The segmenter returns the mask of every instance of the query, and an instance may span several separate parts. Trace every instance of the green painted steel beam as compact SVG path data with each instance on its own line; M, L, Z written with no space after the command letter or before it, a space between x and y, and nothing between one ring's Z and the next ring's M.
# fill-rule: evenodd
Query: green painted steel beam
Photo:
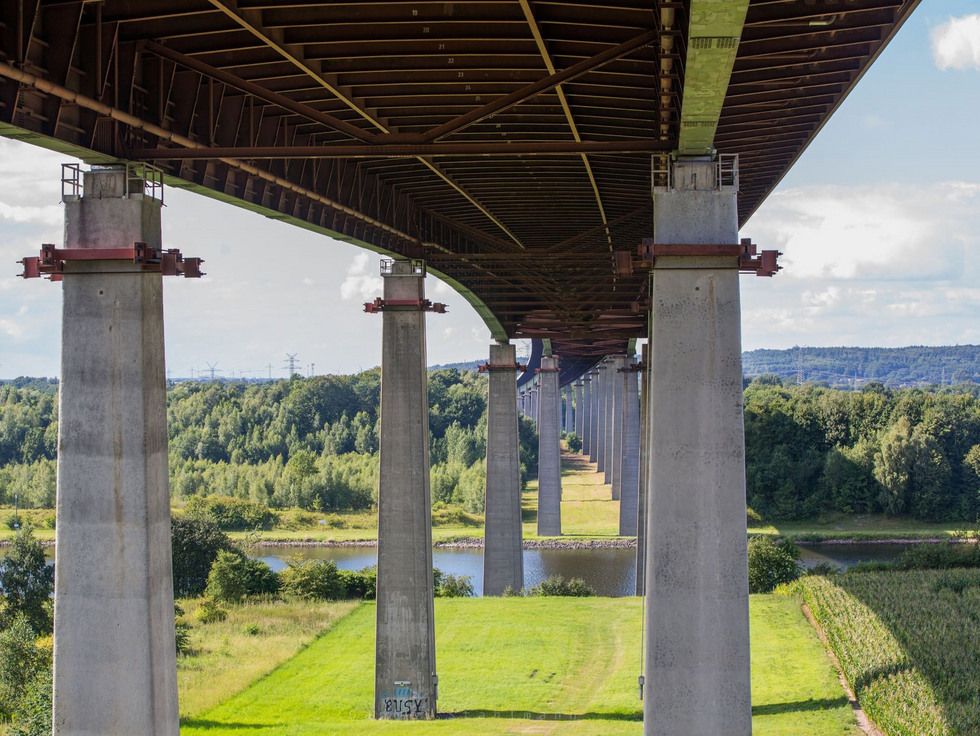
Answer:
M315 225L299 218L283 214L275 210L243 200L233 196L165 174L164 181L167 185L189 191L257 213L272 219L276 219L388 257L397 258L404 257L373 245L369 243L326 228ZM123 164L128 162L89 149L32 132L7 123L0 123L0 136L20 141L77 158L88 164ZM462 284L441 272L427 267L428 272L443 280L463 297L481 317L495 340L509 340L505 329L488 305Z
M690 18L682 100L678 154L683 155L699 155L712 154L715 133L729 83L748 6L750 0L691 0Z

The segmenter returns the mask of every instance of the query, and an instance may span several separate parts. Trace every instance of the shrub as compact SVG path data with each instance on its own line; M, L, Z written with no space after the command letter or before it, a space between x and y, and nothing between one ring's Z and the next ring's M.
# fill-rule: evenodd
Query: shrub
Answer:
M53 623L52 603L50 598L54 584L54 569L46 564L44 550L41 544L35 539L30 525L26 524L16 535L10 549L5 557L0 558L0 588L5 596L0 601L0 630L9 627L18 616L23 616L34 632L42 634L52 631Z
M226 609L222 607L218 601L210 597L204 597L200 601L197 609L194 611L193 616L203 624L209 624L221 622L227 619L228 613Z
M528 595L537 596L591 597L596 595L596 591L585 583L582 578L572 578L567 581L560 575L546 577L539 585L533 587L528 591Z
M580 452L582 447L582 439L578 434L562 432L562 439L564 439L567 447L570 452Z
M15 618L7 629L0 634L0 714L10 715L15 711L29 684L43 667L43 655L36 645L36 635L27 617L22 614Z
M338 571L341 579L345 587L347 597L369 600L374 599L376 595L377 572L376 567L368 567L359 571L341 570Z
M896 563L897 567L908 570L913 569L947 569L961 567L975 568L980 566L980 544L954 544L946 542L941 544L934 544L924 543L911 546L902 552Z
M217 601L237 603L249 596L277 593L278 588L278 578L268 565L258 560L250 559L237 552L220 551L209 574L205 593Z
M779 584L789 582L798 578L801 572L796 560L799 556L799 551L795 544L789 540L783 540L778 545L769 534L751 538L748 544L748 572L750 593L769 593Z
M206 587L209 573L220 551L232 551L234 547L229 537L221 531L213 520L182 516L174 516L171 522L173 566L173 582L175 595L184 597L201 595Z
M764 526L765 522L761 515L750 507L747 507L746 512L747 522L747 526L751 528L754 527Z
M52 732L52 716L53 674L51 666L48 662L26 686L17 704L13 721L6 732L11 736L49 736Z
M347 593L345 582L333 561L313 560L299 563L289 562L287 568L278 573L281 593L310 600L334 600L346 597Z
M474 589L469 576L444 573L436 567L433 571L434 597L471 597L475 595Z
M190 639L189 634L190 630L190 626L180 620L185 612L179 604L174 603L175 625L175 636L176 652L178 656L187 653L190 649Z
M188 500L185 510L188 516L209 519L215 523L220 530L239 531L258 529L272 529L279 519L276 513L264 505L229 496L193 496Z

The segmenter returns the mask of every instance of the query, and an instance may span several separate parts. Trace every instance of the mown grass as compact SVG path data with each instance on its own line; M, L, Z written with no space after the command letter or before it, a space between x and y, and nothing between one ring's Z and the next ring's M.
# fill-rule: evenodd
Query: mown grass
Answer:
M189 637L190 652L178 658L178 682L181 717L190 717L200 714L244 689L288 660L357 606L354 601L312 603L308 602L256 602L229 607L226 621L204 625L194 620L193 613L197 606L197 600L180 600L180 604L185 612L182 621L191 625Z
M980 732L980 603L980 569L854 572L829 578L807 577L794 586L810 607L839 660L849 682L866 712L890 736L974 736Z
M637 690L641 605L640 599L543 599L440 599L436 601L437 657L440 680L439 721L411 723L377 722L371 718L373 698L374 605L365 603L275 672L208 712L184 719L182 734L259 734L263 736L364 735L410 731L415 736L434 734L477 736L508 733L543 733L559 736L623 736L642 732L642 712ZM792 598L752 596L754 732L757 736L852 736L858 732L829 660Z

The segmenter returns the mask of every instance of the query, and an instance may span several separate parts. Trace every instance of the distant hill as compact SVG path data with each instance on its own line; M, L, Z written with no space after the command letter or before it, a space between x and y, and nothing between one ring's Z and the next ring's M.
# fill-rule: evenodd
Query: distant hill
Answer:
M469 361L435 365L428 366L428 370L457 369L460 371L477 371L480 365L487 363L487 359Z
M891 387L907 387L950 384L968 382L980 382L980 345L963 345L959 346L914 346L898 348L830 347L797 347L785 350L759 349L743 353L743 374L750 378L765 374L776 374L785 380L796 381L800 375L804 382L820 383L839 388L858 388L870 382L879 382Z

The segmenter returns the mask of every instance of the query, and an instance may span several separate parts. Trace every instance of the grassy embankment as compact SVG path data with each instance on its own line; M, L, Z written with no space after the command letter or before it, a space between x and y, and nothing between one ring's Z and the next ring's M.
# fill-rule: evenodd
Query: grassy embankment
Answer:
M440 599L436 601L437 640L440 681L440 712L451 717L411 724L373 721L370 717L373 699L374 605L361 604L322 637L306 628L310 645L293 658L266 655L255 682L229 698L241 687L236 650L244 622L268 614L262 606L237 611L223 624L199 626L194 635L198 647L221 652L210 654L208 673L190 681L185 671L197 669L196 656L180 659L183 734L231 734L356 736L409 731L415 736L434 734L476 736L506 733L547 733L556 736L638 734L642 731L640 702L637 698L641 605L640 599ZM754 733L758 736L856 736L859 732L830 662L792 597L752 596L752 618ZM249 648L265 653L281 647L263 645L268 627L260 626L261 632L246 638ZM327 604L322 610L340 611ZM190 697L188 687L199 691Z
M824 632L864 710L890 736L974 736L980 732L980 630L980 570L971 569L855 572L837 576L805 578L792 586L807 603Z

